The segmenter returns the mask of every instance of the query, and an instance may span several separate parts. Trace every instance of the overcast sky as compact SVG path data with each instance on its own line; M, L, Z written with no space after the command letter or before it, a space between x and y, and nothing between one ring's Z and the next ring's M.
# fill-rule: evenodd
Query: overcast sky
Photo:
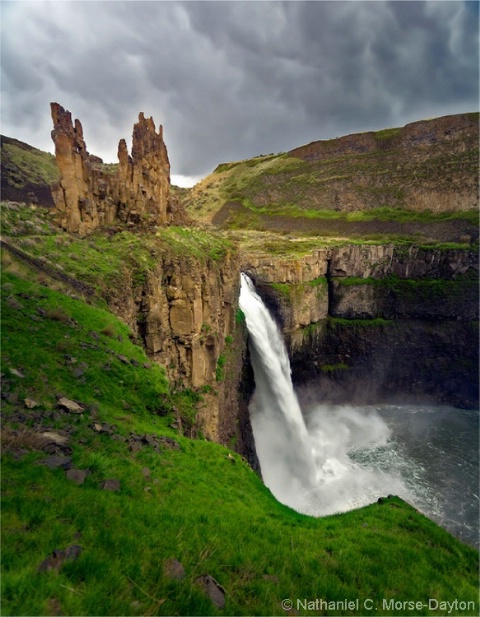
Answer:
M174 181L181 182L177 176L201 177L211 172L218 163L287 150L312 141L351 133L397 126L425 118L478 110L478 3L474 1L381 2L343 1L222 1L45 2L45 0L1 2L2 133L53 153L49 101L56 101L81 120L88 149L108 162L116 161L117 143L122 136L130 143L132 128L140 110L163 126Z

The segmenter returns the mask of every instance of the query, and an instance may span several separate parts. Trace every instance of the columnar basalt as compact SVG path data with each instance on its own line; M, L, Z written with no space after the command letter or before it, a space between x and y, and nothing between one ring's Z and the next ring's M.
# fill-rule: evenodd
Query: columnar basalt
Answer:
M255 278L257 288L280 322L289 350L294 378L299 386L303 383L316 384L322 399L334 402L373 402L399 396L470 406L478 404L478 255L474 249L446 249L390 245L353 245L317 250L306 256L280 259L276 271L277 259L244 255L243 268Z
M55 144L56 161L60 171L60 182L51 189L59 216L58 220L61 227L70 232L84 235L98 228L118 220L131 225L165 225L171 223L185 223L187 216L174 197L170 195L170 166L161 125L157 133L152 117L146 118L141 112L133 130L132 156L130 156L124 139L120 140L118 148L119 165L113 172L106 169L99 158L89 154L83 136L83 129L79 119L72 123L71 114L57 103L51 103L51 109L54 126L52 137Z
M128 324L141 340L150 358L165 368L172 390L188 388L201 393L204 402L199 405L195 426L205 437L227 445L233 438L238 445L239 451L243 452L241 431L246 427L239 426L238 419L239 409L242 405L242 394L238 389L242 368L242 357L246 349L241 324L236 324L235 311L238 305L239 285L237 254L233 249L217 260L179 255L166 250L157 256L155 268L145 273L144 281L125 280L125 284L109 297L110 308Z

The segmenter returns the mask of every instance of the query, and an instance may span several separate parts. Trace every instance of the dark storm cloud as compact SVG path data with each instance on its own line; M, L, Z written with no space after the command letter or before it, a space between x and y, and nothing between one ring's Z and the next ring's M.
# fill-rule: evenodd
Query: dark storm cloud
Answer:
M82 120L89 150L114 161L118 139L129 136L139 110L163 124L174 174L199 175L208 173L218 162L286 150L310 141L337 136L350 132L397 126L422 118L473 110L478 107L478 8L475 2L38 2L2 2L2 132L50 150L49 101L56 100Z

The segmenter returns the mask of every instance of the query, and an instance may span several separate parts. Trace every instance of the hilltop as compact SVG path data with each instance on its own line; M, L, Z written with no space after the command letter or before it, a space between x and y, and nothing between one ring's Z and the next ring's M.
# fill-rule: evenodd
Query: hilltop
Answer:
M347 238L382 239L420 236L443 241L459 241L462 236L478 237L478 112L418 122L399 128L352 135L327 141L317 141L285 153L260 156L243 161L220 164L212 173L193 188L184 203L192 217L225 229L249 229Z
M59 178L59 171L56 164L54 155L40 150L18 140L1 135L1 191L3 200L31 203L52 208L54 204L52 196L51 187Z

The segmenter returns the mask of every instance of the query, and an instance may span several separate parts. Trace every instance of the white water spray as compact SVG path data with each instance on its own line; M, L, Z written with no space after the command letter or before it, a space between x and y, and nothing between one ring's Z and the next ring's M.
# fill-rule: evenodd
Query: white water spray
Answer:
M247 275L241 273L240 307L245 315L249 337L251 357L256 387L250 407L252 427L258 456L264 481L278 500L301 512L318 516L347 510L367 504L388 493L400 493L404 496L407 491L400 480L377 471L370 471L353 462L348 453L374 442L377 446L387 441L390 431L382 419L373 413L365 414L350 408L332 410L318 406L310 415L306 424L292 384L290 364L281 333Z

